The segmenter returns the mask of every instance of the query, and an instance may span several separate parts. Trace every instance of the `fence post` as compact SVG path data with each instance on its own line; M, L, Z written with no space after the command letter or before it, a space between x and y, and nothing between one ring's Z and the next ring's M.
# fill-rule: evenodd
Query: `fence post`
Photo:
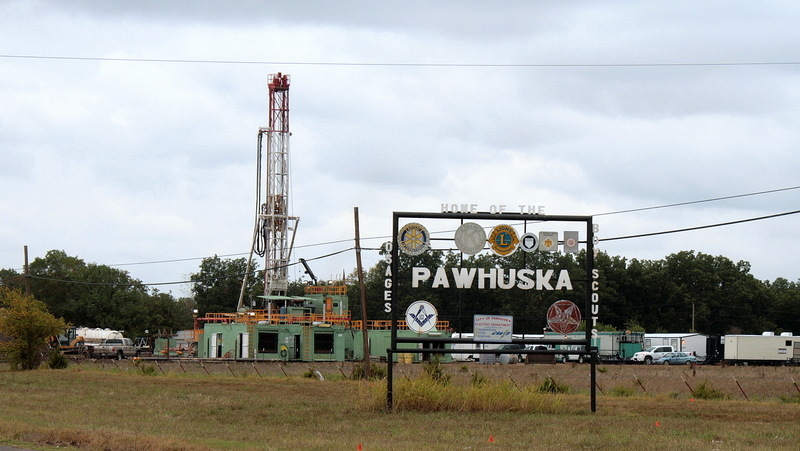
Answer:
M732 376L734 381L739 388L741 392L748 401L749 401L749 398L745 392L742 387L736 379L735 376Z

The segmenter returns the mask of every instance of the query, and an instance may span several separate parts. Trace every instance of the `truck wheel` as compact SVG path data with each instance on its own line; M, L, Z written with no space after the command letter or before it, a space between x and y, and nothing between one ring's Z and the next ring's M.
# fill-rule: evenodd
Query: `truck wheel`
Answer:
M578 363L581 364L585 363L584 356L580 355L578 359Z
M124 355L123 351L118 351L117 356L117 360L122 360L124 359Z
M647 366L648 365L652 364L653 361L652 356L645 356L644 362Z

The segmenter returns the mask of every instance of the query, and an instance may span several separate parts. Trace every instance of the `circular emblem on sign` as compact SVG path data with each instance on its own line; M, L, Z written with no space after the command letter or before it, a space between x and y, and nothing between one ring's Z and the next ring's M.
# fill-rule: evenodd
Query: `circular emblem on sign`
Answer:
M537 234L528 232L522 235L520 239L519 247L522 251L530 253L530 252L534 252L538 249L539 241Z
M519 241L517 234L514 228L508 225L497 225L492 230L489 236L488 241L491 249L497 254L501 256L506 256L512 254L517 248Z
M418 255L426 251L430 248L430 237L426 228L418 223L408 223L401 228L398 234L398 244L400 249L404 252L410 255Z
M568 334L575 331L578 327L581 321L581 314L577 305L571 301L565 300L559 300L552 304L547 311L547 323L549 328L555 332L561 334Z
M437 320L437 312L434 306L429 302L420 300L412 303L407 309L405 315L406 322L410 330L419 333L424 333L430 331L435 327Z
M483 227L475 223L470 222L462 224L456 231L454 239L456 247L463 253L471 255L478 253L483 249L486 243L486 234Z

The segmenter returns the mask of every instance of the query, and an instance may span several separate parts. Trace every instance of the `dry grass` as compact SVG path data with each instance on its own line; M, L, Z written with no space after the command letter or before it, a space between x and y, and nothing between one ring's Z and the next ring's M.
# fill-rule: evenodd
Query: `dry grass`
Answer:
M655 367L610 367L597 380L609 395L599 397L597 414L588 410L588 366L566 365L512 365L508 366L448 365L444 369L451 374L450 397L461 391L461 402L423 413L411 408L388 414L379 410L386 383L343 380L352 368L318 364L311 366L326 376L325 381L301 377L309 368L303 364L280 368L275 364L259 364L260 376L251 365L206 365L206 369L193 365L164 364L149 377L129 362L105 362L60 370L21 372L0 371L0 430L0 443L49 448L69 446L84 449L130 450L237 449L356 449L360 443L363 449L541 449L634 447L640 449L796 449L800 438L800 403L781 403L779 397L796 393L790 378L799 379L796 368L699 368ZM731 395L729 400L716 401L693 398L681 377L693 386L702 382ZM418 379L421 365L400 365L396 374L398 406L412 398L402 392L403 379ZM571 386L571 394L527 396L547 377ZM469 390L476 372L491 382L484 393ZM734 375L752 399L746 402L733 381ZM625 396L612 396L613 387L624 387ZM631 376L635 373L647 390L646 394Z

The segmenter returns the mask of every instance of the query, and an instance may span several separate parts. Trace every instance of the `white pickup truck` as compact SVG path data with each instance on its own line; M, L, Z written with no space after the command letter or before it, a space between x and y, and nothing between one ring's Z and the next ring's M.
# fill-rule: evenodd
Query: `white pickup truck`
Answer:
M139 348L134 345L132 340L128 338L110 338L106 339L103 339L99 344L89 345L87 347L90 357L97 358L101 358L105 357L121 359L129 357L133 357L137 356L139 352Z
M638 363L651 364L657 359L663 357L665 354L677 351L671 346L663 345L661 346L653 346L643 351L637 352L632 356L632 361Z

